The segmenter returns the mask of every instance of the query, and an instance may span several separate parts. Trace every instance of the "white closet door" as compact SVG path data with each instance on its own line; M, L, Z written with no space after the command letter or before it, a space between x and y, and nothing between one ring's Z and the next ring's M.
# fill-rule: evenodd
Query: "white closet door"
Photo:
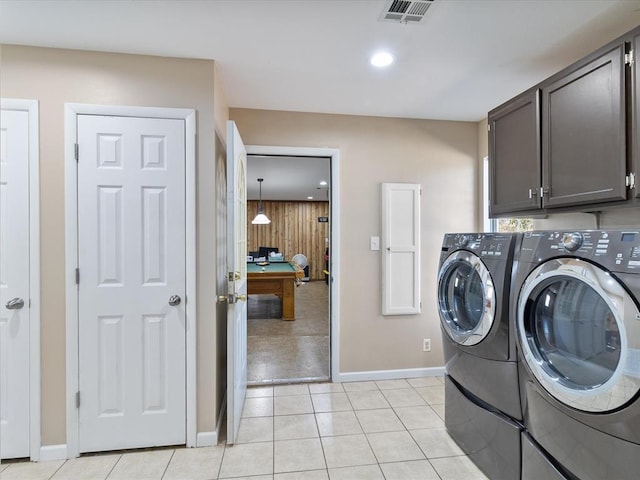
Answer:
M3 110L0 121L0 458L29 457L30 451L30 311L29 304L30 290L30 223L29 200L29 112L22 110Z
M185 349L186 327L185 304L186 275L185 262L185 124L182 120L90 115L77 115L78 160L79 370L79 451L86 452L186 443L186 404Z
M420 184L390 183L383 183L382 187L383 267L382 265L383 282L382 309L383 315L407 315L421 313L420 284Z

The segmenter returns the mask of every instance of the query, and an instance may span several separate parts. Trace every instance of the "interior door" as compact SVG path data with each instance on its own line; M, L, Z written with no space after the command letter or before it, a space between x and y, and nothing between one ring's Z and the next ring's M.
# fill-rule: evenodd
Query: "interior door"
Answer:
M165 445L184 444L186 440L186 401L185 350L186 328L185 303L186 276L185 259L185 120L89 115L77 115L78 168L78 210L79 414L79 451L83 452Z
M227 233L228 308L227 381L227 444L235 443L245 398L247 383L247 306L246 301L247 283L246 264L247 246L246 223L246 150L234 121L229 121L227 128Z
M30 360L29 340L30 336L29 293L29 241L29 115L28 111L2 110L0 122L0 311L0 458L29 457L30 428L29 407L30 390L29 386Z

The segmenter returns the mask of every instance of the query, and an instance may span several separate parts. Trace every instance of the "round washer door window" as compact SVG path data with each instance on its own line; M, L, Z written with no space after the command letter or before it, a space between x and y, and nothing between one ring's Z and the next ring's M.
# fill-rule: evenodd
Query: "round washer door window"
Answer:
M478 344L486 337L490 330L495 317L495 293L492 279L488 270L479 257L472 253L465 251L457 251L448 257L441 266L438 281L438 294L439 312L443 328L455 343L466 346Z
M586 412L604 412L617 409L631 400L640 389L640 371L633 361L640 345L630 345L628 332L636 330L640 313L636 304L618 280L600 267L575 258L558 258L544 263L531 272L523 284L518 300L517 313L518 337L524 361L540 384L553 396L566 405Z

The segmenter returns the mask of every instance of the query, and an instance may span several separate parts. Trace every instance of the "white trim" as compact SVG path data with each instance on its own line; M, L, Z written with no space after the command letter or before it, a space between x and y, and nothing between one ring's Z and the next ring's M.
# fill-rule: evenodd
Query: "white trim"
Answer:
M440 367L420 368L389 370L367 371L342 373L333 381L342 382L366 381L377 380L385 380L409 378L418 378L425 377L444 376L445 372L445 366Z
M42 446L39 450L39 461L45 462L50 461L65 460L67 457L67 444L59 444L55 445Z
M321 157L331 157L331 197L330 204L331 208L330 223L331 227L330 238L330 308L331 334L330 342L331 354L331 379L336 382L340 374L340 287L340 188L339 168L340 154L339 149L332 148L300 147L272 146L246 145L247 154L256 155L275 155Z
M218 443L218 431L208 432L198 432L197 435L195 448L216 446Z
M186 192L186 311L187 321L186 344L186 444L190 448L197 444L197 391L196 362L197 358L196 311L196 134L196 112L192 109L98 105L70 103L65 103L65 277L66 299L66 370L67 458L77 457L79 453L78 432L78 411L75 405L75 395L78 389L78 291L75 282L75 270L77 266L78 251L77 232L77 167L74 155L74 147L77 135L76 129L77 115L84 114L173 119L185 120L185 156L186 168L185 172Z
M41 454L41 347L40 341L41 333L40 258L40 233L39 190L40 186L39 175L39 104L37 100L23 99L0 99L0 109L26 111L28 115L29 155L29 252L29 298L30 302L29 319L29 365L30 439L30 460L39 462Z
M67 460L67 447L64 443L59 445L45 445L41 447L39 452L40 458L39 462L52 462L55 460Z

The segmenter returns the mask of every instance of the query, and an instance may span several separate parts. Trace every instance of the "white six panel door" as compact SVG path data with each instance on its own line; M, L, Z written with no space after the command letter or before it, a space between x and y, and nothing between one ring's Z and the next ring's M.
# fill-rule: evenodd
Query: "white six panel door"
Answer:
M79 452L86 452L163 445L184 444L186 435L185 322L185 122L181 120L89 115L77 115L78 160L79 374Z
M2 110L0 122L0 458L28 457L30 453L29 436L30 429L29 408L30 391L29 386L29 325L29 241L29 119L27 111Z
M234 444L237 436L247 388L247 305L246 301L247 287L246 257L247 247L246 218L246 150L234 121L228 121L227 126L227 263L229 275L233 278L228 281L228 305L227 322L228 326L227 337L227 444Z

